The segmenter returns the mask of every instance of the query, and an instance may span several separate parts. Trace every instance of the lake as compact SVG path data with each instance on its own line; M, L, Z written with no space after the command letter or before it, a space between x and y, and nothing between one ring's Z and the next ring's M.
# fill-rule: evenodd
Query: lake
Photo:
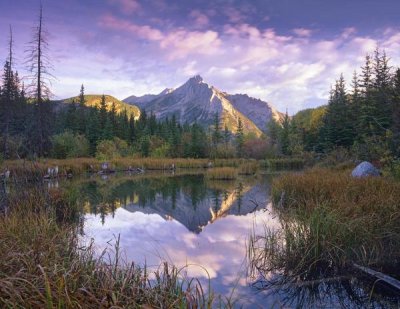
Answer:
M372 283L353 275L329 278L313 282L302 282L298 284L273 284L275 278L282 276L282 271L278 270L263 277L249 271L247 248L250 236L262 235L266 227L272 230L282 228L282 223L270 204L270 188L273 175L243 176L234 181L214 181L206 180L201 172L181 173L147 173L140 175L115 175L86 177L58 183L49 183L48 186L64 186L79 192L84 214L83 236L86 241L93 240L99 255L106 247L111 253L118 238L125 262L134 262L155 269L164 261L172 264L181 270L182 276L198 278L206 290L210 282L213 293L221 295L222 300L230 299L237 307L252 308L286 307L329 308L399 307L399 295L378 287L370 298Z

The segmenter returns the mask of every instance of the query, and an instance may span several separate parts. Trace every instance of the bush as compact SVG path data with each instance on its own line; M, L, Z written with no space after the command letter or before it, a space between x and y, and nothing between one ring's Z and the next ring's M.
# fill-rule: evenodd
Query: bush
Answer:
M16 159L22 156L26 155L26 148L25 150L24 146L26 143L23 137L19 136L9 136L7 140L7 153L8 154L4 155L5 150L4 147L4 137L0 135L0 152L3 156L3 159Z
M129 155L130 151L129 147L126 141L123 140L116 137L112 140L104 140L99 143L96 148L96 157L97 159L102 161L107 160L111 160L117 158L124 157L128 155Z
M128 156L130 154L130 150L128 145L126 141L121 139L117 137L114 137L113 141L117 150L117 153L122 157Z
M170 153L171 149L170 145L166 144L164 144L154 149L151 153L151 157L162 158L168 157L169 153Z
M243 151L244 157L257 159L259 160L265 158L269 152L270 148L270 146L267 140L265 139L257 138L253 138L255 139L250 139L245 141L243 147Z
M234 158L235 156L236 150L234 146L232 145L218 145L212 149L211 152L211 157L221 159L227 159Z
M116 146L113 140L104 140L100 142L99 143L96 148L96 158L101 161L107 160L111 160L115 158L119 157L119 154Z
M60 159L70 158L83 157L89 156L89 143L85 136L80 134L74 135L71 131L67 131L57 135L52 136L52 142L53 146L52 153L53 157Z

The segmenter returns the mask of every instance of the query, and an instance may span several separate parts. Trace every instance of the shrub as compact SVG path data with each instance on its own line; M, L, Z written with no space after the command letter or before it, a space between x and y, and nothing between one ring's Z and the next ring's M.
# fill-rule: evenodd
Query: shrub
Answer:
M130 150L128 145L126 141L121 139L117 137L114 137L113 141L117 150L118 154L123 157L127 156L130 154Z
M52 136L52 142L53 146L52 153L54 157L60 159L82 157L89 156L89 143L85 136L77 134L76 135L69 131L56 135Z
M243 149L243 153L245 157L249 158L258 159L262 159L266 157L269 151L270 147L267 140L265 139L257 138L253 138L255 139L249 139L244 142Z
M130 150L128 145L126 141L123 140L116 137L112 140L104 140L99 143L96 148L96 157L97 159L102 161L107 160L111 160L117 158L124 157L130 154Z
M168 156L171 150L171 149L170 145L166 144L164 144L156 148L151 152L151 156L153 157L160 158L164 158Z
M103 140L97 145L96 150L96 157L97 159L102 161L107 160L111 160L120 156L119 155L117 148L115 144L112 140Z
M4 137L0 135L0 152L3 156L3 159L16 159L22 156L26 155L26 149L24 148L25 142L24 138L20 136L9 136L7 139L7 143L6 145L7 149L7 153L8 154L4 155L5 150L4 147Z

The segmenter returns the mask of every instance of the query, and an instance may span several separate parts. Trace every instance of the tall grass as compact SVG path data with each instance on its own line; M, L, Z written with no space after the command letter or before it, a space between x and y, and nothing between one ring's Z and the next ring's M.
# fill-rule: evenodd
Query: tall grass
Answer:
M233 180L237 178L237 171L235 168L227 167L220 167L216 168L208 169L205 175L206 179L211 180Z
M256 174L259 168L259 163L256 161L247 161L249 162L242 163L239 167L239 171L237 172L241 175L252 175Z
M42 159L34 161L24 160L11 160L5 161L0 165L0 170L8 168L11 172L11 177L18 179L37 180L42 179L47 173L48 168L58 166L60 176L77 175L89 172L96 172L100 171L102 162L94 158L75 158L73 159L65 159L61 160L55 159ZM218 159L214 160L204 159L176 158L143 158L125 157L114 159L109 161L110 165L110 169L117 171L126 171L130 169L140 168L147 170L162 170L185 169L196 169L214 167L238 167L245 161L242 159Z
M114 255L104 252L100 257L96 256L92 244L84 245L79 237L80 221L66 209L71 202L61 197L61 193L40 194L41 188L27 191L22 195L10 196L8 212L0 217L0 307L9 308L136 308L144 307L153 308L209 308L216 298L211 291L205 292L198 281L186 279L179 270L167 264L161 265L158 270L152 272L133 263L126 263L120 259L118 241ZM59 205L53 207L55 200Z
M381 177L357 179L350 177L350 171L336 171L325 169L314 169L304 173L292 174L285 174L274 180L272 186L272 200L276 210L279 214L282 224L282 229L277 231L266 230L265 235L250 238L249 255L254 267L263 271L283 269L289 273L303 276L323 272L332 268L341 269L356 263L381 269L389 266L398 265L400 254L400 183Z
M272 170L293 170L300 169L304 168L305 164L305 160L301 158L273 158L262 161L261 167Z

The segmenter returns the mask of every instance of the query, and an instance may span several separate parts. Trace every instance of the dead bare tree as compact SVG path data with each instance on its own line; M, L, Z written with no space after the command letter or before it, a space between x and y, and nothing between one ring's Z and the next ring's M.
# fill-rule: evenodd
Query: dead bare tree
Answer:
M43 8L40 4L38 23L33 29L33 39L29 43L26 52L27 55L26 60L30 74L27 78L31 81L28 87L28 94L33 99L34 105L34 112L35 116L32 126L32 138L31 140L33 148L38 156L42 156L45 155L50 146L50 141L51 127L50 122L52 119L52 109L49 100L52 94L50 89L51 83L54 77L51 73L53 69L48 54L48 34L43 25Z

